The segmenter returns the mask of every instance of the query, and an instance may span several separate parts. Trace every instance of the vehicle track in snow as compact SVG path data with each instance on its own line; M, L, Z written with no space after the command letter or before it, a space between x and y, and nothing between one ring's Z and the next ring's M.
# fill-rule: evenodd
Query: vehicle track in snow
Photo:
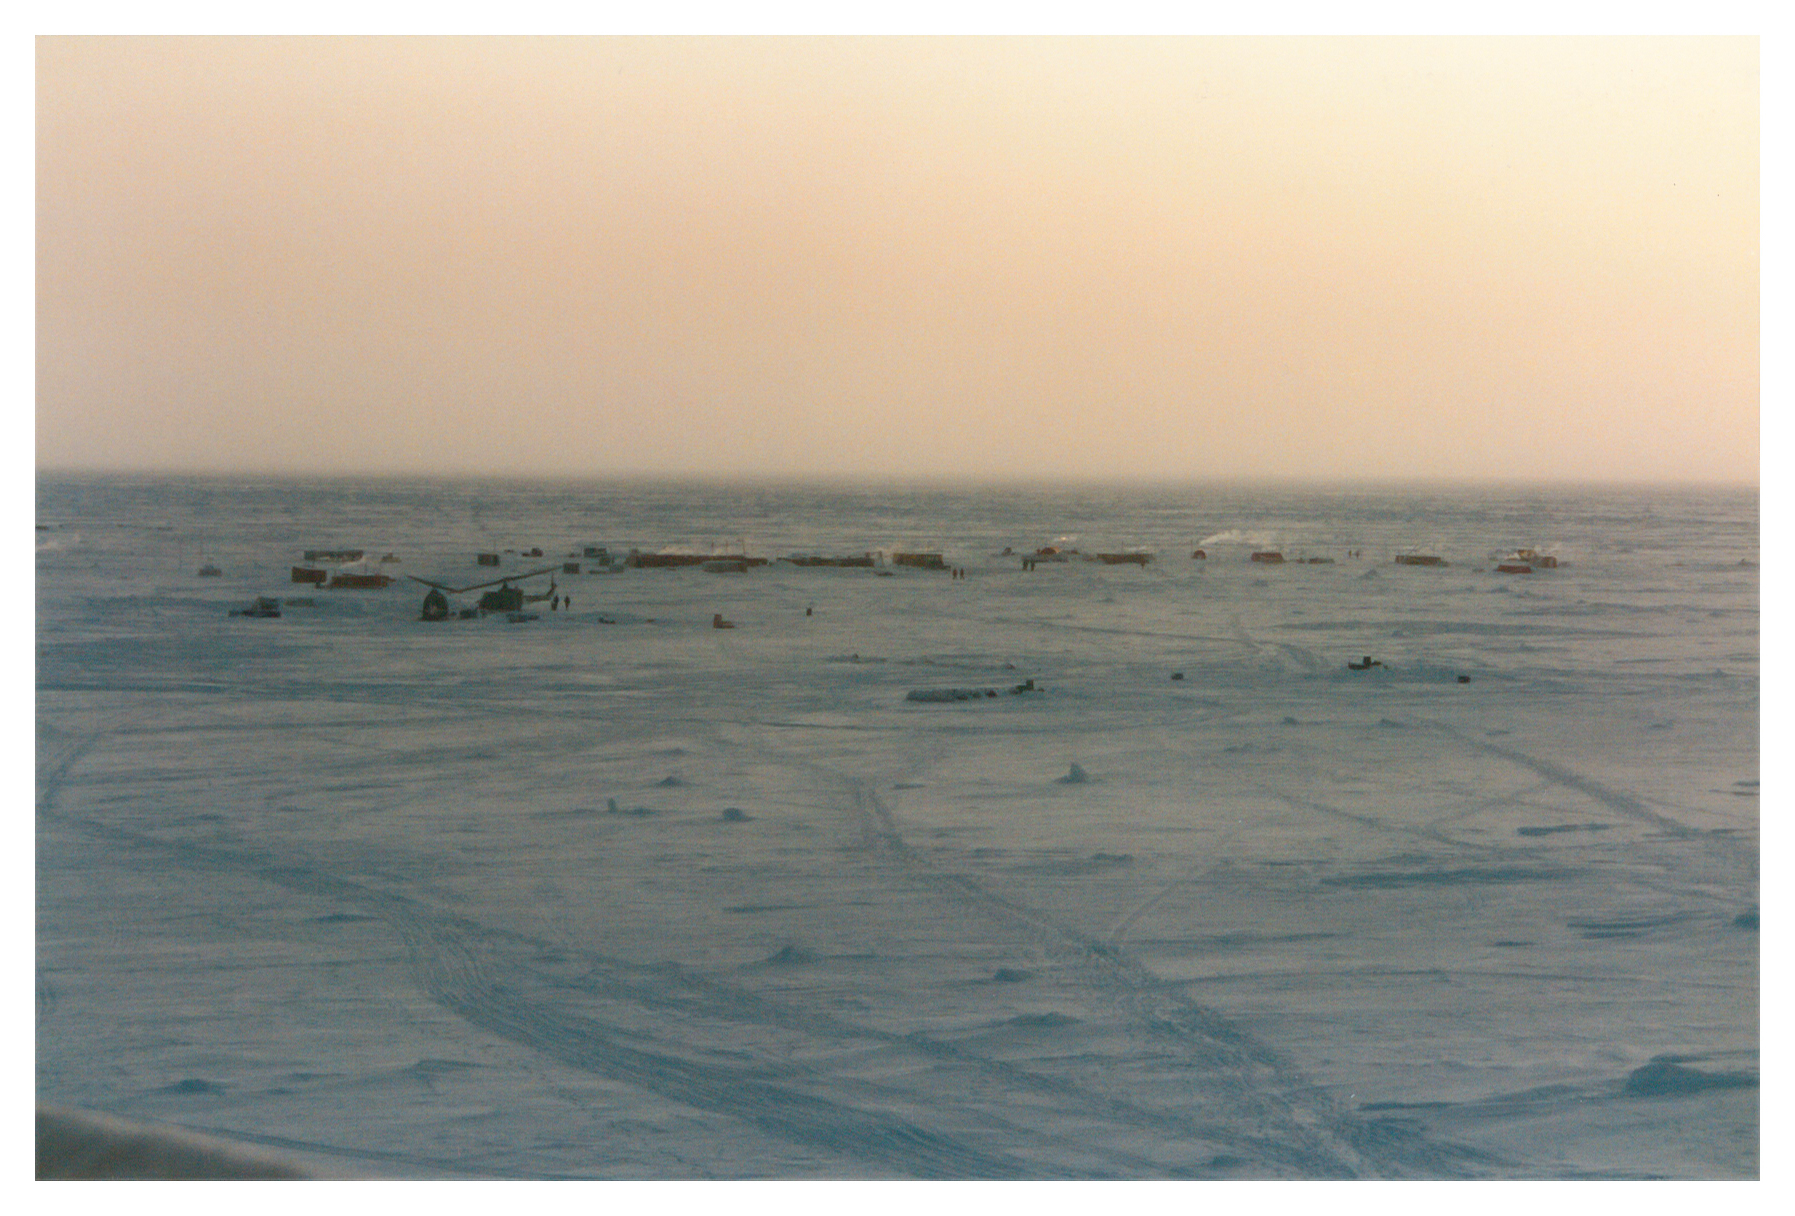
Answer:
M1697 834L1697 830L1680 821L1652 810L1637 798L1614 790L1564 767L1517 750L1472 737L1446 724L1418 718L1416 724L1452 739L1469 748L1504 759L1529 770L1556 784L1586 795L1621 816L1653 825L1672 835L1681 837Z
M918 1095L775 1061L704 1058L706 1050L678 1040L678 1027L695 1019L749 1027L773 1027L822 1040L821 1047L857 1042L921 1056L949 1069L969 1069L1005 1083L1067 1097L1068 1088L948 1044L859 1026L834 1016L784 1004L676 966L633 964L429 909L413 899L278 858L264 850L223 848L145 835L89 819L62 815L46 804L44 814L122 846L120 853L261 879L308 897L338 902L380 919L400 937L419 985L437 1002L475 1026L569 1066L706 1110L732 1116L784 1141L834 1153L844 1161L891 1175L924 1178L1123 1177L1154 1173L1157 1163L1124 1153L1108 1153L1112 1166L1059 1171L1040 1163L1054 1158L1054 1136L1013 1126L986 1112L955 1111L953 1117L992 1143L1034 1143L1038 1151L1027 1161L934 1128L935 1110L924 1124L891 1112L927 1104ZM54 769L62 777L99 741L99 731L63 753ZM596 1017L578 1010L579 998L624 1011L623 1019ZM544 956L574 962L579 974L538 965ZM1107 1114L1152 1120L1122 1103L1108 1103ZM659 1015L675 1028L671 1036L642 1029Z
M1486 1171L1491 1163L1469 1149L1429 1143L1388 1124L1357 1119L1340 1111L1329 1098L1273 1051L1219 1015L1166 984L1125 951L999 893L969 875L941 870L906 844L895 817L867 783L820 765L811 765L842 782L862 823L867 848L891 861L915 881L1027 932L1047 954L1092 974L1117 1003L1125 1022L1174 1045L1191 1071L1195 1100L1207 1099L1224 1109L1206 1111L1205 1124L1231 1127L1260 1152L1265 1165L1311 1177L1463 1177Z

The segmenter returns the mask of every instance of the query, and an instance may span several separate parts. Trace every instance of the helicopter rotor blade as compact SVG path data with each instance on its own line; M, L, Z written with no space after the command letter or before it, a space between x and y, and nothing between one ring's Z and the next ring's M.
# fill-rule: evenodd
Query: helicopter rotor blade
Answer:
M526 573L515 574L463 587L453 587L423 579L413 575L407 577L453 594L460 594L484 588L554 573L560 568L551 566Z

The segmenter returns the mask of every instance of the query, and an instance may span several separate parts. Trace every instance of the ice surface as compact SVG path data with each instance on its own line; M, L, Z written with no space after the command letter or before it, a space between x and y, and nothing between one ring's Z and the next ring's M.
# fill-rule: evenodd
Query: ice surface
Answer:
M1716 491L908 490L43 478L38 491L38 1091L41 1099L308 1153L357 1175L633 1178L1484 1177L1751 1177L1757 1167L1757 515L1754 495ZM304 548L357 547L450 586L542 565L593 547L757 555L937 550L969 577L912 569L635 570L554 576L572 607L421 623L422 585L339 592L288 583ZM1051 541L1088 551L1155 550L1148 567L1019 560ZM1562 566L1523 578L1493 572L1519 546L1556 554ZM262 595L283 599L278 620L229 615ZM914 690L989 690L998 696L912 700ZM1393 565L1413 550L1446 556L1444 569ZM1293 559L1273 568L1247 561L1268 546Z

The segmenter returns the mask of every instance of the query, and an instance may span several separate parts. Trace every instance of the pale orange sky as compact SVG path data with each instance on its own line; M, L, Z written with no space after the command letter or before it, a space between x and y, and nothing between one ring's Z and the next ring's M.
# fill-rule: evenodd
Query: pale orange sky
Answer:
M1758 44L1754 38L1166 39L39 39L37 460L40 467L295 472L1142 478L1283 477L1756 480L1758 459Z

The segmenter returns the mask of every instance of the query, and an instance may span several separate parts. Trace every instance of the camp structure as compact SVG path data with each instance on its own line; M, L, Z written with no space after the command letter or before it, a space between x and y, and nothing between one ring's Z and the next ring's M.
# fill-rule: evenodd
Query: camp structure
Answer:
M1145 567L1152 559L1152 553L1141 551L1132 551L1119 553L1101 553L1097 555L1098 560L1107 565L1116 565L1133 564Z
M624 565L633 568L677 568L698 567L709 568L712 562L731 562L746 567L768 565L768 558L726 552L705 554L679 553L646 553L636 549L630 549Z
M382 589L396 581L392 576L375 573L340 572L331 576L326 589Z
M1207 555L1205 550L1198 548L1192 552L1191 557L1194 560L1206 560Z
M626 564L633 568L674 568L700 566L713 559L707 555L662 553L645 553L632 549L629 554Z
M291 582L298 584L323 585L329 580L329 572L323 569L309 567L295 566L291 568Z
M870 551L858 556L846 556L836 557L816 555L793 555L780 560L799 567L835 567L872 568L876 563Z
M474 612L519 612L527 602L539 602L550 598L557 590L553 578L557 567L549 566L532 571L461 587L451 586L413 575L405 576L432 589L426 596L420 614L422 620L443 620L449 615L447 597L490 588L480 598L476 609L464 609L460 615L464 617ZM522 587L512 585L544 575L552 576L549 588L540 594L527 594Z
M1396 556L1394 560L1396 564L1409 566L1432 567L1444 567L1449 565L1448 561L1437 555L1413 554L1401 554Z
M949 568L945 562L942 554L938 552L894 552L891 556L892 563L896 565L927 570L945 570Z
M1259 551L1251 554L1250 560L1255 563L1270 564L1283 564L1284 558L1280 551Z

